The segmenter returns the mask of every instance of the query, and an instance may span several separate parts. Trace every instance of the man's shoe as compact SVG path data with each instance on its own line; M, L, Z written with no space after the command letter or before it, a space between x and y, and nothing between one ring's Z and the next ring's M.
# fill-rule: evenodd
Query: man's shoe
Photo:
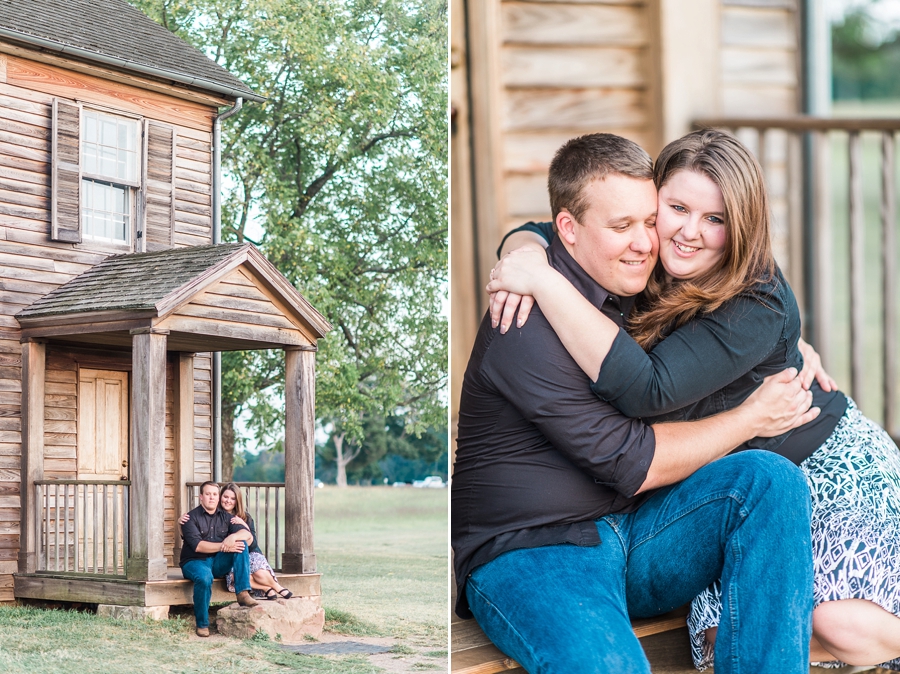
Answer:
M197 627L196 629L196 633L198 637L208 637L210 636L210 632L208 627Z
M250 594L250 591L246 590L237 594L236 599L239 604L244 607L253 607L258 606L258 602L253 599Z

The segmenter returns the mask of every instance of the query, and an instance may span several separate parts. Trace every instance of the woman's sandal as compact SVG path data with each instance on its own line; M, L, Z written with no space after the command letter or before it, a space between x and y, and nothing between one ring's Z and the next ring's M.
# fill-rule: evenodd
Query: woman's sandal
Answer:
M265 595L265 599L268 600L276 600L279 596L277 592L273 588L269 588L266 592Z
M283 588L282 590L278 592L279 596L285 599L290 599L293 595L291 591L286 588Z

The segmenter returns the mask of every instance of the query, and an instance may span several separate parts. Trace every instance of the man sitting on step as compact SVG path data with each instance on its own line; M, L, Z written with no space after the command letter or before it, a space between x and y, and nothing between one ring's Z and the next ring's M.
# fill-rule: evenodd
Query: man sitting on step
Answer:
M253 537L247 526L231 523L232 515L219 508L219 487L216 482L208 481L200 486L200 505L189 512L189 520L182 527L183 546L181 551L180 564L184 577L194 583L193 602L197 636L209 637L209 606L214 578L224 578L233 567L237 602L242 606L251 607L259 605L250 595L250 572L248 546Z

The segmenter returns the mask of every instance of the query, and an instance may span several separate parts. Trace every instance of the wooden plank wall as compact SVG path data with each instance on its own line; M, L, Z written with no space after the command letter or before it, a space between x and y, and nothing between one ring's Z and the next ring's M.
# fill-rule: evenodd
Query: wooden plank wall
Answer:
M175 247L211 243L211 132L213 108L153 92L13 56L0 55L0 602L13 599L11 575L16 569L19 528L19 482L21 446L21 351L19 326L13 315L32 302L105 258L110 253L88 243L70 244L50 241L49 171L51 102L54 95L139 114L173 125L177 132L175 178ZM74 476L74 434L68 432L74 423L75 400L73 372L55 366L47 373L47 477ZM211 356L207 353L195 357L195 477L202 480L211 476L210 405ZM166 555L171 555L173 527L167 522ZM167 518L172 500L167 488ZM171 431L167 428L167 452L171 443ZM167 475L171 477L170 457L167 453Z
M757 117L775 117L796 114L801 110L800 71L800 18L797 0L722 0L721 21L720 112L722 116ZM743 132L738 136L762 158L766 172L773 219L773 241L776 258L800 297L801 270L791 268L791 245L799 246L800 242L790 240L791 218L799 219L799 212L790 212L787 175L789 171L800 171L785 133L768 133L762 152L758 135L752 132Z
M500 3L499 85L502 89L498 113L502 137L499 144L504 185L505 207L501 217L503 232L529 219L548 219L549 209L546 187L546 173L554 152L565 140L584 133L601 131L619 134L649 146L652 122L649 107L650 67L648 5L642 0L593 1L573 3L504 1Z

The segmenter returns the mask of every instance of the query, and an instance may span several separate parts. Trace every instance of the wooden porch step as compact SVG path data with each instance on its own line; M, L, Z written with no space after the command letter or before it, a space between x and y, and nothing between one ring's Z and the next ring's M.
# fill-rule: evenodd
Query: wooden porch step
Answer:
M163 581L135 581L122 578L92 577L85 575L39 573L14 575L14 597L56 601L133 606L155 606L188 605L193 603L191 582L183 578L180 568L169 568L167 579ZM277 574L279 582L296 595L319 599L321 595L321 574ZM211 602L226 602L234 600L235 594L227 592L223 579L215 579Z
M634 620L632 626L654 668L654 672L684 673L695 672L691 662L686 625L686 607L653 619ZM493 645L474 620L462 620L454 616L451 626L451 673L456 674L491 674L512 670L523 671L516 661L504 654Z
M632 628L637 636L655 674L697 674L691 658L686 618L689 607L685 606L656 618L632 620ZM524 672L517 662L503 653L488 639L475 620L462 620L454 614L451 621L451 674L494 674L507 671ZM810 674L853 674L876 673L876 667L847 667L839 669L809 668ZM452 601L451 606L455 606L456 592L455 582L452 582ZM706 670L704 674L715 674L711 668Z

